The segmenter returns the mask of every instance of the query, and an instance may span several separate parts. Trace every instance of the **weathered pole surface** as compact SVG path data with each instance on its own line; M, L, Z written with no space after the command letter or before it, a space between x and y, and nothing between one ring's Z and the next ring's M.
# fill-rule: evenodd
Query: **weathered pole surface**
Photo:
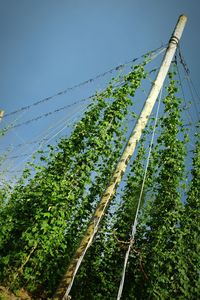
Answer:
M170 39L159 71L150 91L139 118L133 130L129 140L121 157L114 172L113 176L100 201L97 207L93 217L89 224L84 236L73 257L67 269L53 298L53 300L59 300L61 299L66 300L71 298L69 295L74 279L84 257L88 249L91 244L98 229L100 221L102 219L106 209L115 193L117 187L120 182L123 175L126 169L128 163L134 151L144 129L147 123L162 86L167 74L176 50L187 20L187 16L181 15L177 23L173 33Z

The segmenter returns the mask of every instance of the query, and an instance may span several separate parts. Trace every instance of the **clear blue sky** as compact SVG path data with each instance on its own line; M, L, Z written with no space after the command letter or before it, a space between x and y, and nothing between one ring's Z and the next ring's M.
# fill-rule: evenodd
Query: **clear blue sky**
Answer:
M192 79L198 88L200 64L199 56L200 44L200 36L199 32L200 24L200 0L194 0L122 0L12 0L0 0L0 107L7 113L63 90L80 82L88 79L115 66L140 55L167 42L175 25L179 15L185 13L188 17L188 22L181 43L184 56L190 68ZM45 121L43 120L15 130L1 139L1 151L5 150L7 145L28 141L38 135ZM71 97L58 97L42 106L38 106L20 116L20 122L74 101L83 96L81 91ZM62 118L66 112L49 120L52 124ZM16 115L2 121L1 126L5 126L7 121L11 122L17 117ZM67 112L68 116L75 112L76 108L69 108ZM33 150L28 145L24 152ZM88 95L95 91L88 88ZM99 88L98 83L94 88Z

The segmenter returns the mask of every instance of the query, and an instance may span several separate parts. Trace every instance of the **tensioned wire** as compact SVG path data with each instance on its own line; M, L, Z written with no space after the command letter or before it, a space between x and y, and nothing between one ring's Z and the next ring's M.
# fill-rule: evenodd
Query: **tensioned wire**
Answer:
M92 96L80 100L68 105L47 113L45 113L37 117L26 121L15 125L13 124L8 128L10 129L14 129L23 125L27 125L32 122L35 121L36 121L44 117L51 115L69 107L84 101L89 100L89 99L94 97L96 95L92 95ZM152 53L149 59L149 62L153 60L154 59L166 49L164 48L162 48L159 52L155 53ZM116 84L115 88L120 87L118 86L123 85L123 81L120 81L122 82ZM22 145L24 144L18 144L17 147ZM156 70L153 70L149 72L152 72ZM102 93L104 92L103 90Z
M80 106L79 110L77 111L67 120L68 122L62 129L56 132L53 136L49 138L50 133L47 133L42 137L38 140L33 141L35 142L26 143L22 144L23 143L16 145L19 147L20 145L20 147L24 146L24 147L28 144L33 144L37 142L39 144L39 148L37 151L33 151L33 154L27 153L22 154L22 150L20 148L20 155L10 156L6 158L11 159L15 159L21 157L23 157L29 155L27 159L29 158L39 150L41 149L44 144L46 144L54 138L66 128L71 126L71 125L75 123L76 120L81 113L83 114L87 109L88 108L88 104L85 106ZM62 125L66 122L66 117L63 117L64 121L59 120L58 123L57 128L51 125L49 129L53 129L51 131L51 134L56 131L56 129ZM121 81L119 85L118 83L115 87L116 88L124 84ZM68 121L72 119L74 119L70 122ZM25 161L26 159L22 160ZM48 130L46 131L48 132ZM40 135L41 137L41 133ZM13 150L15 150L14 148ZM10 152L12 152L11 150Z
M28 125L33 122L36 121L37 121L45 117L47 117L56 113L60 112L69 108L73 106L82 102L86 102L86 101L94 98L95 96L96 95L91 95L93 96L90 96L74 102L74 103L69 104L59 108L40 115L31 119L29 119L23 122L17 124L13 124L13 122L9 122L11 123L6 126L7 127L2 128L2 131L7 132L9 130L20 127L24 125ZM15 119L14 123L16 121ZM24 112L23 113L24 115Z
M43 142L48 141L50 135L51 136L61 125L62 127L63 123L68 123L70 128L70 126L73 122L70 121L74 119L74 123L77 117L87 109L87 105L85 106L80 106L70 117L66 116L59 120L53 125L52 123L41 133L28 143L21 143L16 145L13 150L17 150L15 149L18 148L25 147L26 145L37 144L41 145ZM20 148L20 154L22 150Z
M43 130L43 132L38 135L28 142L20 143L16 145L15 144L15 149L18 148L22 147L26 145L39 143L40 142L44 140L44 141L48 139L47 137L52 133L50 132L52 132L56 131L57 127L58 127L63 124L63 122L68 120L68 121L70 120L72 116L71 115L69 120L68 119L69 117L64 116L64 117L60 119L55 123L52 124L52 123L48 126L47 127L47 128ZM80 110L85 109L85 107L81 106L74 114L79 113ZM13 146L12 144L11 146Z
M157 50L160 50L156 53L152 52L151 51L148 59L148 63L155 59L157 56L165 51L165 48L161 47ZM35 151L31 154L25 159L12 169L12 171L14 170L27 160L35 153L38 151ZM46 141L47 144L50 140L51 140L67 127L66 124L62 129L57 132L54 136ZM52 113L60 111L62 109L66 108L66 106L63 108L62 108L55 110L55 111L44 114L44 116L46 116L52 114ZM19 127L20 126L27 122L29 122L28 123L33 121L33 119L32 119L22 123L18 124L12 127L13 128ZM34 119L38 120L40 118L42 117L40 116ZM91 96L88 98L92 98L95 96ZM41 145L38 150L42 148ZM74 104L70 104L71 107ZM85 100L86 99L82 99L81 101ZM77 100L76 104L78 102Z
M4 117L5 118L9 116L13 115L21 111L27 110L34 106L36 106L40 104L48 101L51 100L56 97L59 96L63 95L70 91L87 84L92 82L108 74L112 74L113 72L118 70L128 65L129 65L138 60L141 58L155 54L158 51L166 47L166 45L162 46L148 52L144 54L139 57L132 59L124 63L114 67L113 68L85 81L68 88L53 95L42 99L31 104L20 108L14 111L5 114Z
M179 72L178 64L175 65L177 65L177 70L179 78L182 94L184 101L185 105L187 106L185 94L183 89L183 85L181 81L180 70ZM189 119L188 117L188 121L190 124L189 117L191 121L191 124L195 123L193 122L194 120L192 116L188 110L186 110L186 114L187 112ZM30 154L28 153L24 154L21 154L17 156L16 155L12 157L10 157L8 158L13 158L11 159L21 157L28 155ZM43 140L49 141L49 139L45 136ZM15 148L18 146L22 146L24 144L18 144ZM154 81L150 79L150 77L148 78L150 82ZM33 143L37 142L36 140L31 143ZM52 139L51 137L50 141ZM177 63L177 61L175 62ZM60 123L60 120L59 121ZM57 137L57 134L56 135Z
M40 151L44 145L44 144L48 144L48 142L49 142L57 136L68 127L70 127L75 121L77 117L78 119L77 113L77 111L73 118L71 116L71 122L68 120L67 124L65 119L60 125L65 125L60 129L55 132L57 133L55 133L44 140L42 140L42 144L40 144L38 149L36 150L31 151L33 152L26 154L28 155L23 154L18 156L13 157L13 160L19 159L18 158L22 157L23 159L17 163L13 162L10 161L9 169L11 170L7 171L9 173L17 172L16 169L20 167L22 165L26 163L26 162ZM3 163L7 163L11 157L8 157L6 161ZM79 110L79 116L81 112ZM48 151L43 152L46 153L50 151ZM86 110L86 107L83 109ZM2 165L1 168L3 165L2 163ZM25 158L23 158L24 156ZM14 164L14 168L13 166Z
M122 295L125 279L125 277L127 266L128 261L130 253L131 250L134 243L134 238L136 233L136 229L138 221L139 209L140 209L141 201L144 189L144 187L146 179L148 167L154 140L156 127L157 125L160 106L162 96L162 92L163 88L162 88L159 95L159 99L156 113L151 140L149 150L145 168L144 175L141 188L140 194L139 196L137 208L133 225L132 226L132 230L129 245L125 255L124 263L120 285L118 291L117 300L120 300Z
M186 100L185 90L184 92L184 90L181 76L178 64L175 66L177 67L177 71L180 84L181 91L184 102L186 109L186 116L187 114L188 123L192 123L191 124L195 123L194 119L190 112L187 108L188 104Z
M64 125L61 129L60 129L55 132L55 129L54 131L55 133L47 138L46 136L44 140L43 138L42 141L39 145L38 149L33 151L33 152L28 154L28 157L27 155L24 154L23 156L27 156L26 158L25 158L14 166L10 171L14 171L29 159L35 154L37 154L37 152L41 150L44 145L47 144L53 139L63 132L66 128L71 126L75 121L82 112L83 114L83 111L86 111L87 107L85 107L81 109L81 111L76 112L74 116L70 118L71 120L66 123L66 120L63 121L61 125L60 123L59 126ZM78 116L77 114L78 112Z
M64 126L53 135L51 137L47 138L48 135L47 135L43 138L39 144L39 149L36 150L38 151L34 151L30 154L22 154L18 156L10 157L8 158L16 158L26 156L28 155L28 157L22 161L22 163L29 159L32 156L42 149L43 145L48 143L53 139L65 129L75 123L75 121L82 112L82 114L87 110L88 106L81 108L80 109L77 113L77 110L74 115L74 119L73 117L69 118L71 119L71 122L67 122ZM65 121L65 119L63 123L62 121L62 124L59 124L59 126L66 122ZM18 167L19 165L20 167L21 163L17 165ZM15 170L15 168L11 170ZM109 128L105 129L108 130ZM77 114L78 112L78 116Z
M193 117L189 109L193 106L191 106L187 103L186 98L185 92L184 89L180 72L179 67L177 62L176 68L177 66L177 71L179 79L179 80L181 91L185 106L185 109L183 110L188 121L188 124L185 125L188 126L188 129L192 135L195 131L195 126L197 123ZM194 149L195 145L190 141L187 143L192 146Z
M29 157L20 162L18 165L19 166L26 162L28 159L29 158L38 153L39 153L40 150L36 150L38 151L33 151L33 153L29 155L29 154L28 152ZM45 143L47 143L56 136L67 127L65 126L59 131L57 131L55 135L50 137L49 139L45 139ZM122 127L124 127L126 122L128 121L125 119L122 125ZM74 119L78 118L78 116L75 116L75 117L72 121L71 123L75 123ZM17 158L22 157L24 156L23 154L16 157ZM43 151L42 154L44 153L48 153L50 151ZM16 171L14 172L17 173L22 172L18 170ZM71 124L68 124L67 128L69 125L69 128ZM11 157L9 158L15 158L15 156ZM106 129L106 130L107 131L109 128ZM8 173L11 172L10 170ZM44 141L44 139L41 140ZM13 173L13 168L12 171ZM86 108L85 109L86 111Z
M13 129L14 128L20 127L24 125L27 125L31 123L39 120L43 118L67 109L74 105L79 103L80 102L85 102L85 101L94 99L96 95L95 94L88 97L75 101L75 102L56 109L55 110L44 113L38 116L20 123L16 124L15 125L16 120L13 122L9 122L4 128L0 129L5 133L9 130ZM142 57L146 57L144 56L149 55L147 63L149 63L154 60L157 56L164 52L166 48L165 47L161 47L153 51L149 52L145 55L141 56ZM13 114L16 112L18 112L23 111L40 103L42 103L43 100L40 101L35 104L34 104L24 107L23 107L17 111L15 111L9 114L5 115L6 116ZM61 95L65 92L59 92L59 93L55 95ZM53 99L54 97L53 95L52 97L44 98L47 99ZM121 68L127 64L123 64ZM132 62L138 59L134 59ZM104 92L103 90L102 94Z
M180 58L180 63L183 67L186 77L188 85L189 90L194 104L195 110L195 112L197 116L197 122L199 119L199 114L198 116L199 106L198 108L199 103L197 102L195 97L194 94L194 92L199 100L200 100L200 97L194 84L191 78L190 74L190 70L184 58L181 50L180 46L179 44L178 50L179 60Z

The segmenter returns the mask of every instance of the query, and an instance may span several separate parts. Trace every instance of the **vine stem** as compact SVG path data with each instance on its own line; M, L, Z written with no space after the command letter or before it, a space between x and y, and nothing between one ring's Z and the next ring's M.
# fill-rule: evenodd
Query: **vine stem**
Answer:
M19 267L13 276L12 285L14 284L18 276L23 273L23 270L25 266L28 262L31 256L35 250L37 248L38 244L36 244L32 247L31 251L30 251L22 265Z

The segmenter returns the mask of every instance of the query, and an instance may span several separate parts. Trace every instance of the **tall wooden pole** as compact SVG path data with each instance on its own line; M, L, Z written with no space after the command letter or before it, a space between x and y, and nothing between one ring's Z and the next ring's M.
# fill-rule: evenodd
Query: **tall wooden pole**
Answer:
M62 299L65 300L70 299L69 293L73 284L74 279L84 257L88 249L91 244L98 229L101 220L104 214L106 209L115 193L117 187L121 180L123 174L141 136L142 132L145 127L147 123L164 81L169 69L170 65L175 53L178 43L182 35L187 19L187 17L183 15L180 16L170 40L158 74L145 103L139 118L133 130L130 138L117 166L112 178L99 203L92 219L89 224L84 236L71 261L66 272L63 277L59 286L52 300L58 300Z

